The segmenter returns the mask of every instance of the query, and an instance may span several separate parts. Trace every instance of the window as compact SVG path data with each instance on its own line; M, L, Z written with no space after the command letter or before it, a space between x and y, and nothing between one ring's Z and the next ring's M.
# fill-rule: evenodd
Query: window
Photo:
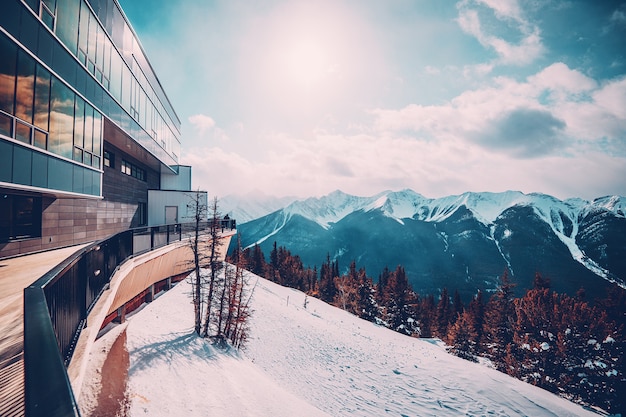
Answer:
M20 195L8 194L0 194L0 242L37 237L41 237L41 226L42 208L41 197L32 197Z
M143 169L125 160L122 160L120 168L122 173L136 178L143 181L146 181L146 171Z
M74 93L64 83L53 77L51 85L50 127L49 142L49 151L68 158L72 158L74 119Z
M54 31L55 17L56 7L56 0L42 0L40 6L40 17L45 25L51 30Z
M106 167L114 168L114 154L108 151L104 151L103 162Z
M4 34L0 33L0 55L3 59L0 59L0 93L0 109L12 115L14 108L13 103L15 96L15 74L17 70L17 46L8 39Z

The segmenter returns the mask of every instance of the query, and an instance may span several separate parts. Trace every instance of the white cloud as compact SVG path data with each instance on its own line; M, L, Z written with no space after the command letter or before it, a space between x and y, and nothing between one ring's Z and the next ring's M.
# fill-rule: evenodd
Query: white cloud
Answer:
M389 136L399 135L425 141L438 141L455 140L475 143L493 152L501 152L524 157L555 153L563 154L575 152L577 148L590 146L598 148L603 140L611 145L604 151L625 154L626 150L623 138L626 133L626 77L600 86L593 80L561 63L556 63L521 82L505 77L495 78L491 86L464 92L443 105L427 106L412 104L400 109L375 109L371 111L375 118L375 128L382 134Z
M216 124L214 120L209 116L201 114L197 114L188 117L188 121L199 131L202 133L209 131L214 128Z
M477 0L478 2L483 4L493 9L496 15L501 18L510 18L520 22L525 22L522 18L522 13L517 0Z

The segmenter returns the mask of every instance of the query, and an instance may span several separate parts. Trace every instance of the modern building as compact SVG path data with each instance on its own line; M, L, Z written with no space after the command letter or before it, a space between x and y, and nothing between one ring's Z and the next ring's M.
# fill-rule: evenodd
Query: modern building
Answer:
M149 205L148 191L170 190L174 183L178 192L191 190L190 167L179 166L180 147L180 121L117 0L3 0L0 6L0 258L72 245L97 240L131 227L147 225L150 218L162 220L181 220L178 216L174 217L166 196L161 196L164 206L157 202Z

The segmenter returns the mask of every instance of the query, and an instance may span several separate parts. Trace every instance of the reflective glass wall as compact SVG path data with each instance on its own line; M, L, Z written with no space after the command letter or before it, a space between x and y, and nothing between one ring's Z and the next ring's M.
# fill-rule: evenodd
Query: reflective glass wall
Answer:
M0 181L11 183L100 196L100 173L102 149L102 115L52 73L0 31L0 134L29 146L25 147L0 139L0 162L2 166ZM70 163L53 155L72 160L80 165ZM47 151L51 156L36 150ZM60 170L52 176L56 167Z
M31 1L30 7L67 48L89 72L110 94L122 108L143 131L138 136L139 142L168 165L173 165L169 159L160 158L163 150L176 164L180 153L180 123L170 103L162 89L136 37L116 1L112 0L57 0ZM125 121L111 117L132 136L135 132ZM149 137L154 143L147 144L141 141L143 136Z

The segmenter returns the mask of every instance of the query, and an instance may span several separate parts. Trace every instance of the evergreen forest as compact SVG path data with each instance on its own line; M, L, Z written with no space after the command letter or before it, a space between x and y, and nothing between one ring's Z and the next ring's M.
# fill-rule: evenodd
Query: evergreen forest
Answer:
M551 289L550 280L536 272L532 286L520 297L514 297L515 282L508 271L503 271L498 289L487 295L479 291L469 300L463 300L454 289L443 288L439 294L418 294L413 291L402 266L381 271L376 282L354 260L341 273L339 264L328 255L319 268L304 267L300 257L274 243L268 261L258 245L231 254L230 260L237 262L241 256L251 272L281 285L294 288L369 321L412 337L442 339L450 353L471 361L481 361L503 372L588 407L616 414L623 413L626 408L626 377L624 373L624 328L626 324L626 291L614 284L603 299L587 300L583 287L573 296L557 293Z

